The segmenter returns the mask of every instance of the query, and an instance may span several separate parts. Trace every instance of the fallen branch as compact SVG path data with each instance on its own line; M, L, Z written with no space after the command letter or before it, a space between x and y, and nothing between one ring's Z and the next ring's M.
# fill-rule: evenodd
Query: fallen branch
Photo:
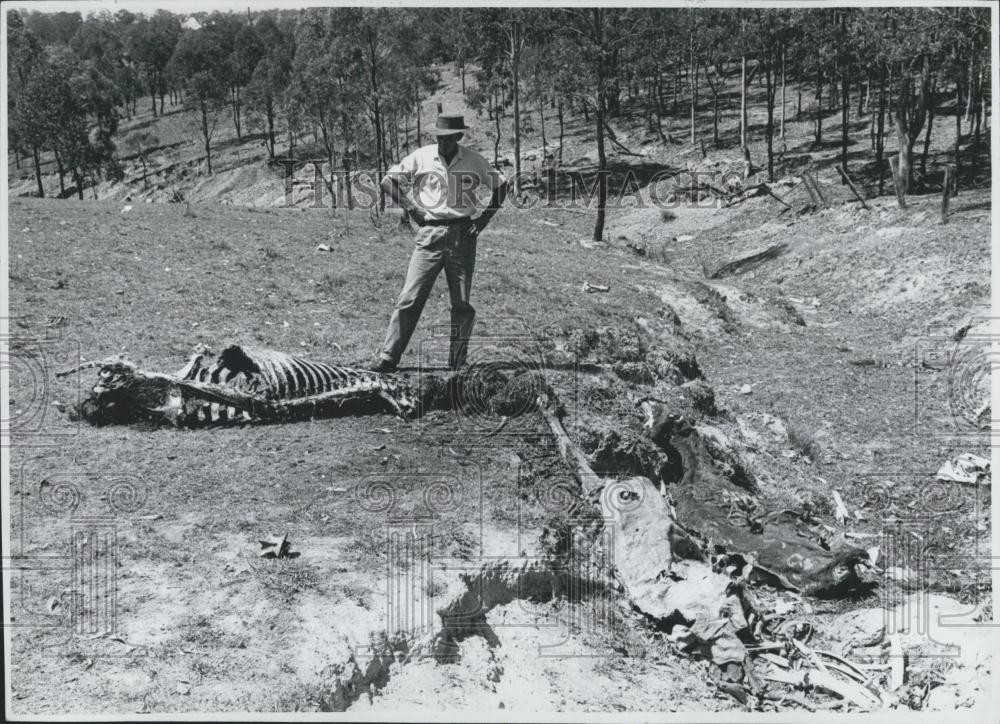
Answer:
M803 173L802 176L803 181L806 185L807 189L810 189L810 195L814 197L814 201L818 203L818 207L823 208L829 208L829 203L826 197L815 178L809 173Z
M792 208L791 205L786 202L780 197L776 194L773 191L765 182L759 185L773 198L778 201L782 204L789 210Z
M763 182L747 187L734 194L730 194L730 199L726 205L727 208L745 201L750 198L760 195L760 192L766 193L786 207L786 211L792 209L791 205L775 194L767 183Z
M556 412L557 403L551 393L546 393L538 398L537 405L553 433L559 453L563 459L573 470L574 475L580 483L585 493L589 494L603 487L604 483L591 468L583 452L572 442Z
M871 208L867 202L860 193L842 165L838 165L837 169L840 174L855 196L866 210L871 210Z
M626 155L638 157L644 157L644 154L636 153L630 150L617 140L617 135L605 119L603 124L606 131L607 131L608 137L612 144L621 150Z
M706 274L707 278L712 279L717 279L738 273L744 270L748 267L754 266L768 260L776 258L782 254L787 249L787 244L783 242L768 247L763 250L735 260L725 263L713 272Z

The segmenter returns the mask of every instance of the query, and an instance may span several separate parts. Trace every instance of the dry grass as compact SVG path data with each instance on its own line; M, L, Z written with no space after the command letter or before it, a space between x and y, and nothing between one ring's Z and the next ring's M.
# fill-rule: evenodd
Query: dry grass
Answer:
M805 425L786 421L786 427L788 435L789 446L813 462L818 462L821 458L823 452L822 447L817 438L815 432Z
M54 379L51 372L82 354L90 360L123 350L150 370L177 370L195 342L217 348L230 341L300 352L334 363L368 358L378 346L411 252L413 237L365 210L299 211L200 204L138 204L123 216L120 203L12 199L9 211L11 317L23 321L58 315L67 319L37 377L12 370L10 386L14 409L29 409L44 384L45 401L74 401L93 377ZM469 448L475 422L450 413L415 425L381 417L201 431L78 428L46 403L39 430L65 444L28 449L24 430L14 436L12 486L71 471L84 471L95 478L75 515L108 515L98 489L103 478L118 473L142 482L146 495L141 513L157 513L186 532L169 536L156 523L122 548L120 571L134 578L149 577L149 598L132 600L131 623L160 620L158 590L190 590L197 564L208 588L226 582L214 556L279 529L326 550L331 537L341 541L342 560L253 561L251 576L267 592L323 592L339 565L370 581L386 566L386 529L422 509L428 473L473 484L476 493L433 520L451 535L445 549L454 556L470 555L481 518L511 527L533 520L525 537L536 538L545 508L518 484L543 486L565 470L540 466L533 477L518 482L506 461L509 450L536 451L547 439L536 429L515 442L498 438ZM782 293L823 303L805 314L807 325L787 332L747 326L734 316L723 331L706 333L694 320L726 309L706 293L704 308L676 306L697 347L698 359L724 410L795 409L802 420L788 426L790 445L818 464L827 483L811 482L819 496L835 485L853 507L860 507L862 482L875 476L893 476L896 510L912 510L943 449L913 435L913 370L899 366L859 371L841 363L833 342L850 343L858 355L891 355L885 340L906 337L910 356L915 335L953 306L957 315L988 294L989 222L968 226L989 198L962 191L946 235L921 223L934 204L915 197L907 215L890 210L856 218L847 210L780 220L803 253L778 260L731 283L761 293L780 285ZM673 333L660 296L665 278L699 276L699 257L717 262L759 242L757 232L776 222L776 201L748 202L688 246L672 250L667 271L655 264L642 271L630 250L572 247L535 224L536 212L505 208L480 238L473 298L479 335L534 339L554 328L627 327L641 316L658 332ZM844 313L875 294L857 278L858 268L886 269L905 259L935 259L972 291L949 302L931 294L878 314ZM118 710L174 711L186 704L156 684L104 692L109 669L94 667L80 677ZM17 629L18 685L50 696L49 655L61 645L39 630ZM612 615L605 644L622 656L650 662L671 656L658 637L619 612ZM29 555L40 554L70 523L45 509L38 495L23 494L24 517L12 522ZM310 695L294 677L262 674L242 704L260 710L311 708ZM422 344L439 344L430 331L450 323L445 281L439 278L404 365L412 364ZM767 449L754 466L779 481L816 478L817 468ZM945 382L926 373L920 414L947 421ZM393 509L363 508L356 494L374 481L389 480L396 496ZM294 645L289 628L262 626L252 636L276 655ZM164 143L191 137L186 114L169 114L155 129ZM594 215L552 212L570 237L589 238ZM228 679L245 683L260 664L226 648ZM789 156L808 149L811 117L788 121ZM753 160L762 159L760 88L750 97ZM950 513L938 521L952 526L959 551L968 543L969 520ZM376 600L368 586L350 582L337 590L367 608ZM582 130L567 141L566 161L592 152ZM192 618L184 629L210 646L220 633ZM679 145L650 152L657 162L683 164ZM885 227L904 227L904 243L888 244L874 234ZM884 440L892 459L873 458L867 446L875 437ZM581 293L583 280L611 286L608 294ZM460 99L452 86L444 96L446 112L458 112ZM935 123L935 152L947 142L950 127ZM858 530L880 531L879 510L868 509L871 519ZM50 329L11 326L19 336L50 334ZM754 394L745 398L726 393L752 380ZM723 136L732 135L738 118L724 116ZM151 670L165 668L169 657L151 657ZM469 139L493 147L482 128ZM424 126L433 123L434 106L424 105ZM336 248L330 255L314 251L320 240ZM953 243L957 227L967 230L960 248ZM672 231L685 220L661 215ZM737 154L733 142L715 155ZM810 246L833 241L818 254Z

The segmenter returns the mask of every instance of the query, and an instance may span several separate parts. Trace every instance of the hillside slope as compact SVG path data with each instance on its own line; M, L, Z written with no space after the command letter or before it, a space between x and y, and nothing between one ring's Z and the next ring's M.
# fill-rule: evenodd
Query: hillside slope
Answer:
M413 245L395 215L313 207L305 189L293 208L279 206L255 184L266 172L258 160L199 177L195 158L182 188L191 204L139 203L141 182L94 201L13 198L9 210L12 359L12 537L19 555L73 557L88 545L105 545L92 560L115 560L115 619L72 625L74 582L36 568L13 579L21 626L13 630L15 712L61 713L71 706L93 712L386 710L426 705L474 711L721 711L744 706L715 686L710 663L683 655L664 629L615 598L516 599L489 612L488 635L462 640L452 664L408 656L391 638L398 565L391 535L422 531L432 540L436 579L417 569L407 583L437 601L485 561L544 558L553 518L578 510L559 495L573 480L538 412L503 416L476 397L466 407L407 422L380 414L282 425L186 430L85 426L66 414L94 383L90 372L56 379L56 370L123 351L148 370L176 371L197 342L218 350L230 342L273 348L337 364L365 364L377 351ZM610 212L605 244L591 242L592 210L508 205L480 238L473 298L478 314L472 361L503 361L558 388L573 438L609 478L634 474L625 443L642 430L641 401L660 398L733 441L766 509L805 508L855 541L883 546L881 585L864 601L812 601L759 588L766 605L815 627L814 647L843 650L843 612L880 615L912 591L933 583L935 605L985 604L989 597L989 487L936 481L938 467L961 452L988 455L990 438L976 414L987 395L990 214L988 190L962 190L947 224L937 223L937 196L913 196L905 213L887 196L863 210L823 172L833 208L805 214L806 192L793 182L776 190L793 208L763 196L729 208L678 204L665 215L644 191ZM947 710L974 703L987 690L989 638L951 660L917 655L926 642L908 642L911 663L901 705ZM618 341L611 330L635 335L686 372L668 382L626 365L592 374L547 368L539 349L567 349L581 339ZM440 365L449 317L446 284L439 280L403 365ZM648 143L641 130L623 123L620 138L667 167L732 163L724 151L708 156L685 145ZM711 271L776 243L786 244L780 256L712 279ZM269 561L258 558L259 540L287 533L299 558ZM105 543L82 543L74 531L93 519L107 525ZM890 574L933 567L945 569L909 588ZM691 411L691 390L714 397L714 410ZM577 123L572 158L587 155L587 131ZM831 492L840 493L851 517L836 522ZM886 677L886 649L868 660ZM806 121L788 135L805 143Z

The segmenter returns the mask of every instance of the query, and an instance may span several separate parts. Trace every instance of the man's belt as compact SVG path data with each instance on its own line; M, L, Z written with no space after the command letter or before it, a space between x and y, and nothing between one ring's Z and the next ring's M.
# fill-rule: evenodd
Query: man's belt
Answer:
M433 220L429 219L417 223L420 226L444 226L444 227L457 225L471 222L472 221L471 217L460 217L462 218Z

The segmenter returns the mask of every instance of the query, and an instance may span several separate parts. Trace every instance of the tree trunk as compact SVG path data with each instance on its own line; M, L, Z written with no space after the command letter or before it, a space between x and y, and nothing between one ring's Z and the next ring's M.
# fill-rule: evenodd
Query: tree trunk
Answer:
M877 113L874 113L871 118L868 126L869 134L870 150L874 153L876 145L876 135Z
M886 70L883 64L880 73L879 95L878 106L879 104L876 140L876 164L879 180L879 195L884 194L884 138L886 107Z
M967 126L970 122L972 117L973 98L975 91L975 63L970 61L969 65L968 82L966 86L966 107L965 122ZM958 112L958 106L955 111Z
M962 122L960 108L961 92L961 88L960 84L956 84L956 108L955 112L956 124L956 131L954 152L955 166L955 176L956 188L960 177L961 165L960 147L961 135L961 126Z
M928 108L927 126L921 158L921 175L926 180L927 168L927 162L934 118L934 109L933 104Z
M208 110L205 101L201 101L202 123L202 130L204 142L204 146L207 157L207 166L208 174L212 175L212 163L210 145L210 140L208 122Z
M235 127L238 141L242 141L241 130L241 126L240 107L241 103L240 94L240 90L238 85L234 85L231 90L233 117Z
M399 136L397 122L397 120L394 113L390 119L390 125L392 129L391 140L389 147L391 155L390 158L397 164L399 160ZM385 168L388 168L388 162Z
M844 171L848 172L848 152L849 130L849 106L850 102L848 68L842 68L841 89L842 132L841 137L841 165Z
M697 75L698 69L696 64L694 34L692 33L690 40L690 74L691 82L690 131L690 138L692 145L696 145L696 114L697 92Z
M888 81L884 84L886 89L887 97L887 101L886 105L888 117L888 123L891 127L894 123L893 112L893 101L892 92L893 86L892 69L890 68L888 75Z
M781 88L780 132L780 138L784 145L785 135L785 130L786 76L786 50L783 45L782 48Z
M747 129L748 121L746 97L747 86L746 79L746 67L747 60L745 54L741 60L741 108L740 131L740 143L745 155L747 150Z
M79 200L84 200L83 178L80 173L78 168L74 167L72 173L76 187Z
M348 116L346 112L342 111L341 116L342 129L344 137L344 150L342 154L342 162L345 174L344 185L348 209L354 210L353 189L353 181L351 173L350 152L351 137L349 131L352 121Z
M822 106L822 69L818 67L817 72L816 103L817 108L816 117L815 140L816 147L822 145L822 115L823 111Z
M620 84L618 74L614 74L609 76L612 83L611 87L613 92L606 92L607 101L605 107L605 117L618 117L620 114ZM615 69L619 68L619 60L620 54L617 48L612 53L612 57L610 63L610 68Z
M719 118L720 114L719 109L719 99L720 91L713 89L713 145L716 149L719 148Z
M655 91L656 97L654 100L654 105L656 124L656 131L661 142L665 142L666 138L663 132L662 125L662 80L660 76L659 69L657 69L657 76L655 82Z
M912 81L905 70L901 73L899 93L897 99L896 125L900 149L900 173L903 179L904 190L908 193L912 185L913 161L913 148L926 120L928 106L932 100L933 94L931 84L931 54L925 53L922 57L922 67L918 90L914 98Z
M65 170L60 156L58 151L54 151L54 155L58 170L60 190L60 198L62 198L65 194L64 178Z
M651 79L646 79L645 84L645 97L646 101L643 107L644 114L646 122L646 129L650 132L655 130L654 115L654 110L652 106L654 102L654 95L652 89L652 83Z
M416 103L416 148L420 148L422 145L421 116L421 104L419 98Z
M494 155L494 165L496 166L498 162L498 156L501 137L501 110L495 107L494 110L495 132Z
M520 31L519 22L515 20L512 24L510 35L510 58L512 73L512 86L514 121L514 156L515 176L513 186L515 196L520 192L521 159L521 131L520 127L521 121L519 99Z
M598 242L603 240L603 231L605 220L605 208L607 196L607 189L605 143L605 124L604 115L606 98L605 87L605 57L606 51L603 44L603 8L591 8L594 21L594 36L598 50L596 74L598 95L595 112L596 120L598 163L598 207L593 239Z
M766 107L767 113L766 130L767 152L768 178L770 182L774 182L774 158L773 149L774 127L774 109L775 93L774 82L776 79L772 77L771 58L768 56L765 69Z
M674 80L672 90L672 114L676 116L678 108L679 98L680 74L680 62L674 62Z
M547 155L547 146L545 130L544 111L544 97L540 95L538 102L541 135L543 146L543 162Z
M330 172L330 183L326 182L323 172L319 174L324 183L327 187L331 196L331 208L337 208L337 202L334 181L336 176L335 171L335 148L332 138L332 134L328 132L326 120L321 112L321 122L320 127L324 146L327 152L327 162ZM316 191L314 188L314 206L318 205L319 199Z
M45 196L40 167L40 155L38 145L32 145L32 154L38 194L38 198L44 198Z
M663 88L663 77L658 67L656 73L657 112L662 116L665 106Z
M979 152L981 140L981 134L982 120L984 113L984 100L983 85L984 81L983 70L980 69L977 86L975 116L975 142L973 158L973 168L978 170L979 158Z
M559 126L559 139L558 160L560 164L563 162L564 127L563 103L561 96L557 104L557 111Z
M376 173L379 180L382 178L385 158L384 138L379 97L379 90L377 76L378 65L376 49L375 31L369 26L367 33L369 52L369 64L373 114L373 122L376 145ZM380 210L384 211L385 205L385 192L379 183Z
M348 210L354 210L353 190L353 185L350 160L347 148L345 146L345 152L342 156L342 163L345 175L344 185Z
M268 100L266 106L266 112L268 128L268 150L270 159L273 160L275 155L275 140L274 109L272 100Z
M153 117L155 118L157 117L156 96L155 90L150 93L151 101L151 105Z
M897 134L899 149L899 162L898 171L903 193L909 194L912 180L912 162L913 148L915 141L908 133L903 119L903 115L897 108L896 120Z

